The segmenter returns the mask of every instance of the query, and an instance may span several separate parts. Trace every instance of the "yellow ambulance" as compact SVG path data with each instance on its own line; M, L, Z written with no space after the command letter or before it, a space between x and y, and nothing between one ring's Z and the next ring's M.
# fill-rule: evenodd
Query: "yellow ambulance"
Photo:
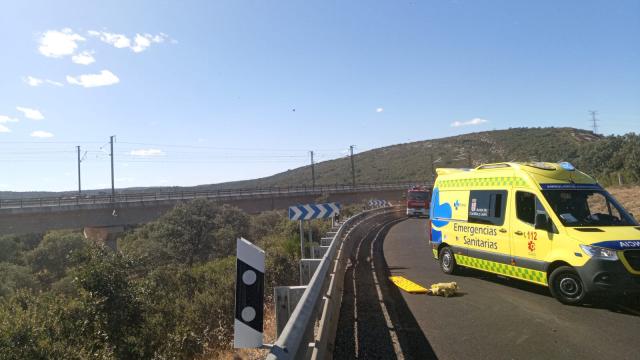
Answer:
M437 169L438 176L433 189L430 209L432 250L443 272L452 274L460 267L472 268L522 280L549 287L551 294L564 304L578 304L584 301L587 295L600 292L610 294L640 292L640 228L637 221L593 178L577 170L569 163L549 163L545 162L523 163L508 162L482 165L474 169Z

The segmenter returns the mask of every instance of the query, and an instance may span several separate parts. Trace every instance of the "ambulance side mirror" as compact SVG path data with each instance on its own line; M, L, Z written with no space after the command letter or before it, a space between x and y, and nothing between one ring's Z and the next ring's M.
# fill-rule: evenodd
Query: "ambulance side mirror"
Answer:
M535 219L535 229L544 230L548 232L552 232L553 228L552 223L547 215L543 213L537 213Z

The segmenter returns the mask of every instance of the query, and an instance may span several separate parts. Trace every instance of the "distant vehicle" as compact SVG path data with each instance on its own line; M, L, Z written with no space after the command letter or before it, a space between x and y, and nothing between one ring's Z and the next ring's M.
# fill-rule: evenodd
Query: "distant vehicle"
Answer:
M601 293L608 295L640 292L640 228L637 221L592 177L577 170L569 163L536 163L503 163L482 165L475 169L437 169L438 176L433 191L431 206L431 243L434 257L439 261L442 271L451 275L460 266L489 272L549 287L551 294L564 304L581 304L590 294Z
M414 187L409 189L407 193L407 209L406 213L408 217L414 216L418 217L422 215L423 216L428 216L429 212L429 208L431 193L429 190L423 187Z

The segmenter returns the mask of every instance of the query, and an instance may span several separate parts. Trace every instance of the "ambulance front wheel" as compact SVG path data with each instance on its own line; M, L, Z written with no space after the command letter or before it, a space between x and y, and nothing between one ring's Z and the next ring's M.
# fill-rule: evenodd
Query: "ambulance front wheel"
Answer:
M564 304L571 305L577 305L583 302L586 296L586 292L581 279L577 272L571 266L560 266L552 272L549 278L549 289L554 298Z
M444 247L440 252L439 258L440 262L440 266L442 271L447 274L451 274L455 273L458 267L456 263L454 255L450 247Z

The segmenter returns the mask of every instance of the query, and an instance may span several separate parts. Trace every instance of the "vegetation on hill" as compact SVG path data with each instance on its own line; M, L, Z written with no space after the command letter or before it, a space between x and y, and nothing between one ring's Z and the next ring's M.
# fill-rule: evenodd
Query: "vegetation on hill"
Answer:
M600 136L590 131L572 128L515 128L474 133L444 138L394 145L366 151L355 155L355 163L357 182L362 183L432 181L433 167L470 167L485 163L505 161L570 161L581 170L595 176L603 185L640 184L640 135L632 133L618 136ZM310 166L306 166L258 179L188 187L158 187L118 189L118 192L146 192L206 190L281 186L312 185ZM346 157L317 163L315 171L317 184L351 184L351 161ZM59 196L75 196L74 192L55 193L39 192L18 193L14 192L0 192L0 198ZM88 190L86 194L109 193L101 190Z
M217 205L206 200L197 200L190 203L179 205L157 221L140 227L120 238L117 252L85 240L80 232L68 231L49 232L44 236L0 236L0 359L188 359L205 357L231 347L233 327L235 262L235 240L239 235L250 239L267 252L265 293L269 303L274 285L298 285L299 242L297 225L280 212L269 212L251 217L236 208ZM326 221L312 222L317 243L328 226Z
M605 185L618 184L619 179L625 184L640 184L640 136L632 133L620 136L599 136L589 131L570 128L512 128L512 129L481 132L445 138L407 143L380 148L360 153L355 156L357 182L364 183L406 181L432 181L433 167L474 167L484 163L507 161L547 161L551 162L568 161L574 163L579 169L595 176ZM320 184L351 183L351 166L348 157L320 163L316 165L316 182ZM235 186L269 186L303 184L311 184L311 167L303 167L261 179L233 184Z

